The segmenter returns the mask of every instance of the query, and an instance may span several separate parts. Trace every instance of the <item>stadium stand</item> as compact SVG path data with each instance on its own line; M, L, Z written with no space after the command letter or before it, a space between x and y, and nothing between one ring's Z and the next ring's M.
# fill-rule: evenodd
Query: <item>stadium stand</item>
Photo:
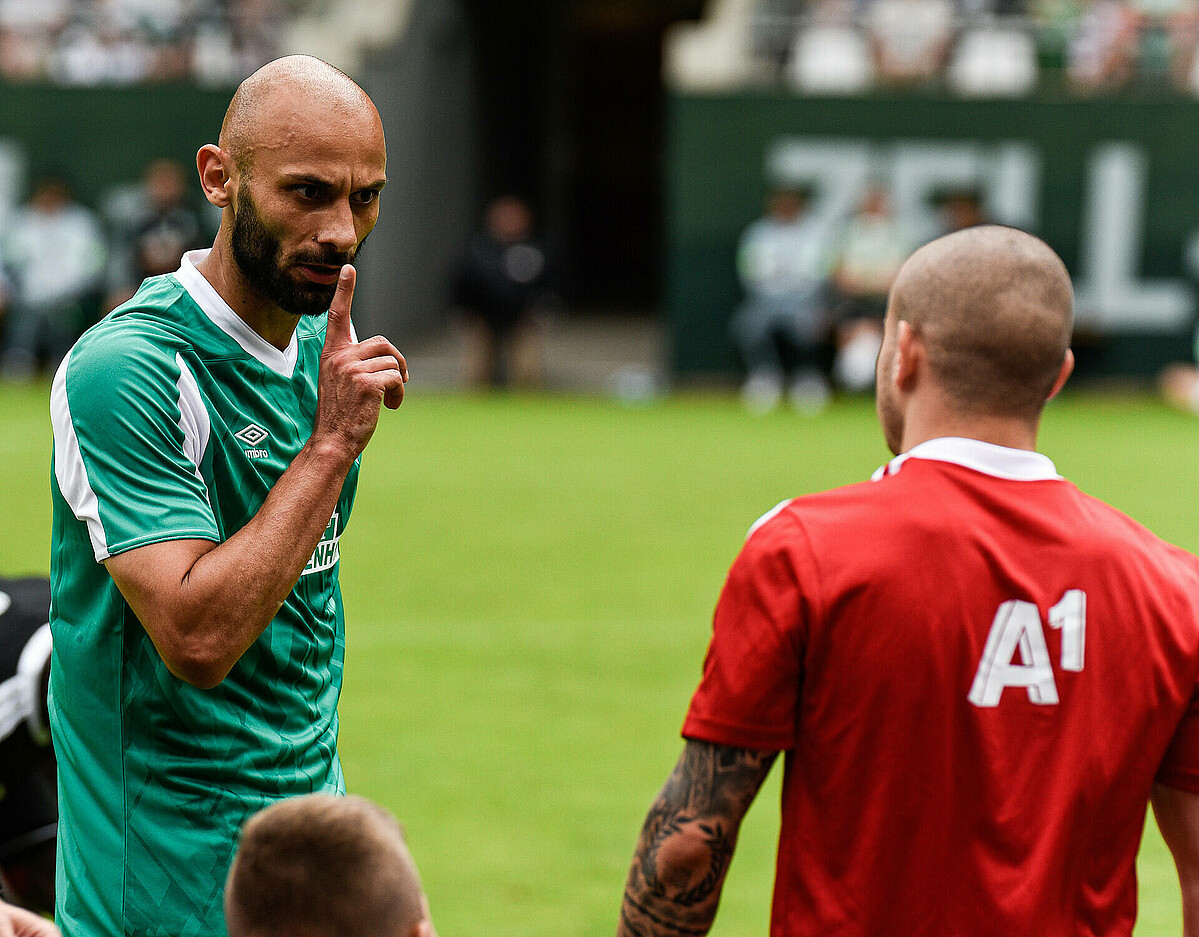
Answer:
M879 87L934 85L968 96L1014 97L1032 93L1040 83L1058 82L1076 93L1090 95L1128 87L1172 89L1192 94L1199 92L1196 50L1199 44L1199 9L1184 0L1094 0L1088 4L1064 0L755 0L709 0L702 21L676 24L664 37L664 76L669 87L686 92L730 91L750 87L789 87L803 94L863 93Z

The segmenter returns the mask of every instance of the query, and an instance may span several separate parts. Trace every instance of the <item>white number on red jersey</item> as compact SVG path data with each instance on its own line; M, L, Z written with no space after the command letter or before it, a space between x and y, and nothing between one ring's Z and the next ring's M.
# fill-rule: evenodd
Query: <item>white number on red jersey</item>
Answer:
M1039 610L1035 604L1020 600L1010 600L1001 604L995 616L967 699L977 707L996 707L1006 687L1025 687L1031 702L1040 705L1058 704L1059 698ZM1084 661L1086 596L1082 590L1073 589L1067 591L1049 611L1049 625L1061 633L1062 670L1082 672Z

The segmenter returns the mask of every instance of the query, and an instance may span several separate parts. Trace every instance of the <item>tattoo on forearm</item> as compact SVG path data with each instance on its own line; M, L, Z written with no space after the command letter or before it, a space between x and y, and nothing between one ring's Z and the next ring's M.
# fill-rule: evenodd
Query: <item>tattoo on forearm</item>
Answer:
M618 934L624 937L652 937L659 934L698 937L708 933L731 858L741 820L773 764L777 752L747 750L689 740L677 765L652 805L642 829L626 886Z

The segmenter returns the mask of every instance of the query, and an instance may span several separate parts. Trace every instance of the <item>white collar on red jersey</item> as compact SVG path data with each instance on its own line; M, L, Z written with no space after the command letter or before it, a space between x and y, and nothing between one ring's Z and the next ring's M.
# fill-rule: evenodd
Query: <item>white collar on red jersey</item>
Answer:
M195 267L211 252L208 248L190 251L183 255L180 266L174 276L210 320L238 344L242 349L267 367L288 378L293 374L298 356L298 340L294 331L286 350L281 350L270 344L249 326L227 303L212 285Z
M940 437L920 443L878 469L871 478L876 481L888 475L895 474L907 460L914 458L952 463L999 478L1022 481L1051 480L1060 479L1054 464L1047 456L1033 451L1011 448L964 437Z

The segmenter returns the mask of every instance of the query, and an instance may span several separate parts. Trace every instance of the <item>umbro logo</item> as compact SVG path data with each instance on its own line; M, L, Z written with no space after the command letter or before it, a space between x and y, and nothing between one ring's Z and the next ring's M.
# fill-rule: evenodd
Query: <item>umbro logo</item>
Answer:
M268 438L269 432L255 423L251 423L233 435L247 447L244 451L245 455L252 459L260 459L269 457L269 452L259 445Z
M249 447L255 447L269 436L268 431L254 423L251 423L233 435Z

